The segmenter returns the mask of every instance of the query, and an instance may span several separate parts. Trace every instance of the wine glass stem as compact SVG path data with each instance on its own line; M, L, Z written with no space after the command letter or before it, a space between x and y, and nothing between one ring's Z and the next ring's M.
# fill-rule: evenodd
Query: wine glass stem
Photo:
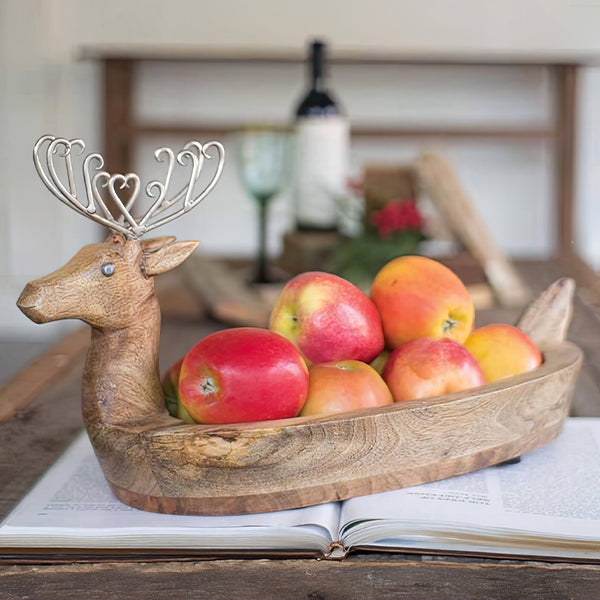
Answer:
M268 283L269 279L267 271L266 241L267 229L267 215L270 196L263 197L258 198L259 220L258 218L259 229L258 234L259 240L256 270L256 273L254 281L256 283Z

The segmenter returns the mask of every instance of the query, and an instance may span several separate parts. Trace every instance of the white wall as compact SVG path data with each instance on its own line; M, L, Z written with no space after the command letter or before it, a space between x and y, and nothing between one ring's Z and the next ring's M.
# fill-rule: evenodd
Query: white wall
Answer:
M600 56L600 3L565 0L448 1L444 0L375 0L368 3L345 0L308 0L302 3L280 3L273 0L199 2L192 0L102 0L0 0L0 132L3 136L0 165L3 192L0 201L0 337L49 337L65 331L61 324L32 325L14 306L23 284L63 264L80 246L98 237L99 230L58 203L42 186L32 168L31 147L42 132L84 138L90 150L100 149L100 73L95 63L76 60L85 46L188 49L272 49L298 52L312 35L325 35L336 49L405 54L464 55ZM496 71L452 68L425 72L404 67L389 77L371 68L359 72L340 68L333 73L336 88L354 121L364 124L385 115L385 120L413 124L432 119L442 124L498 121L513 125L533 119L544 125L551 113L549 80L544 70L519 68ZM425 146L440 148L454 161L469 192L506 252L517 255L545 255L554 243L552 196L552 155L542 141L494 144L470 141L414 140L375 142L363 139L353 147L353 168L357 172L365 161L409 161ZM137 105L141 114L218 120L244 111L248 118L286 118L303 84L299 67L243 84L250 72L236 74L220 68L201 81L190 65L173 68L150 65L138 75L144 91ZM202 247L213 252L250 252L255 244L251 209L229 163L223 183L195 217L173 227L176 236L202 239ZM596 112L600 95L600 74L589 68L582 80L578 188L581 211L577 224L586 257L600 266L600 245L596 238L599 143L600 124ZM284 196L275 204L270 248L276 252L280 233L290 221L288 206ZM147 140L136 149L137 166L143 176L150 176L150 151L157 145L181 140ZM187 93L173 97L169 82L184 85Z
M499 54L538 53L542 54L587 53L600 51L598 31L600 4L594 0L392 0L306 0L302 2L278 2L274 0L220 0L212 3L189 0L102 0L65 0L65 7L70 5L73 14L71 34L74 44L127 45L147 45L243 48L254 47L279 47L295 49L303 45L308 35L327 35L338 48L360 48L367 51L378 50L435 54L459 53L472 54L481 52Z
M94 65L65 61L63 47L69 41L64 37L64 25L57 12L62 2L32 0L4 0L0 5L0 122L2 137L0 164L0 180L2 184L2 197L0 204L0 337L55 337L70 325L58 324L42 327L29 322L16 308L15 302L24 284L29 280L50 272L73 255L77 249L97 236L96 227L62 206L48 194L35 173L31 157L32 147L37 138L44 133L60 131L65 137L82 136L97 146L99 142L99 109L97 69Z
M581 254L596 270L600 270L600 112L600 68L588 68L582 71L579 83L579 112L577 156L576 188L575 193L577 206L575 228L575 237L577 241L577 249Z

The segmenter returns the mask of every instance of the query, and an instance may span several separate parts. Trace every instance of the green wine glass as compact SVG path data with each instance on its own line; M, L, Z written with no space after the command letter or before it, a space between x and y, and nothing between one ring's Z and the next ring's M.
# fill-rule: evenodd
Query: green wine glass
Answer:
M237 133L237 165L242 184L248 194L256 201L258 209L258 247L256 259L256 270L252 282L257 283L267 283L271 281L268 270L267 257L267 236L268 210L272 200L285 186L289 173L288 166L290 135L287 129L268 126L252 126L243 129Z

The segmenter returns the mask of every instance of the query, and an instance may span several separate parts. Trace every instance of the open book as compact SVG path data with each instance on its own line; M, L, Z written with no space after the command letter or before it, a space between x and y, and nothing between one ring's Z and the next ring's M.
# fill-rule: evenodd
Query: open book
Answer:
M87 550L140 553L156 550L215 554L274 554L282 552L338 558L355 549L540 557L600 561L600 419L568 418L563 432L556 440L523 456L521 461L419 486L300 509L262 514L212 517L165 515L145 512L125 506L114 497L100 469L86 434L82 433L0 525L0 554L17 554L21 551L47 553L52 549L61 553Z

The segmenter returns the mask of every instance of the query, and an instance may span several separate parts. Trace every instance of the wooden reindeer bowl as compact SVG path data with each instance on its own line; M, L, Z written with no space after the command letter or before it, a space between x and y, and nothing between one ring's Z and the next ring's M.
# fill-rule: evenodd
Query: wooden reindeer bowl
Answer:
M551 440L559 433L567 413L575 375L581 358L580 350L566 343L558 349L547 353L545 364L536 373L516 378L509 384L495 384L464 394L457 394L320 419L297 418L286 421L257 423L234 427L210 427L199 425L178 425L169 420L159 418L128 428L100 426L90 433L105 473L117 497L127 504L146 510L183 514L232 514L289 509L424 483L476 470L517 456ZM126 469L122 463L132 461Z
M560 279L531 304L517 323L543 351L544 363L534 371L460 393L323 417L308 417L234 425L189 425L168 415L160 383L157 358L161 315L154 290L153 277L178 265L195 249L197 242L177 242L171 236L142 241L137 236L150 228L148 215L138 220L129 213L133 201L122 202L117 191L135 179L134 175L85 174L90 160L83 162L89 203L86 208L75 197L69 150L79 142L44 136L36 146L49 141L46 160L50 165L59 144L67 165L68 185L61 182L54 167L44 172L36 152L36 166L46 186L64 202L88 217L110 225L117 232L105 242L84 247L70 262L52 274L28 284L18 300L19 308L36 323L76 317L92 325L92 336L83 376L82 406L84 423L105 476L120 501L140 509L166 513L225 515L289 509L394 489L450 477L506 461L549 441L558 435L568 412L583 352L564 340L570 319L574 286L572 280ZM103 178L126 219L113 223L96 190L98 180ZM199 144L185 154L193 164L189 187L194 185L204 150ZM166 200L168 178L162 189L149 215L159 213L172 199ZM190 199L187 188L176 196Z

